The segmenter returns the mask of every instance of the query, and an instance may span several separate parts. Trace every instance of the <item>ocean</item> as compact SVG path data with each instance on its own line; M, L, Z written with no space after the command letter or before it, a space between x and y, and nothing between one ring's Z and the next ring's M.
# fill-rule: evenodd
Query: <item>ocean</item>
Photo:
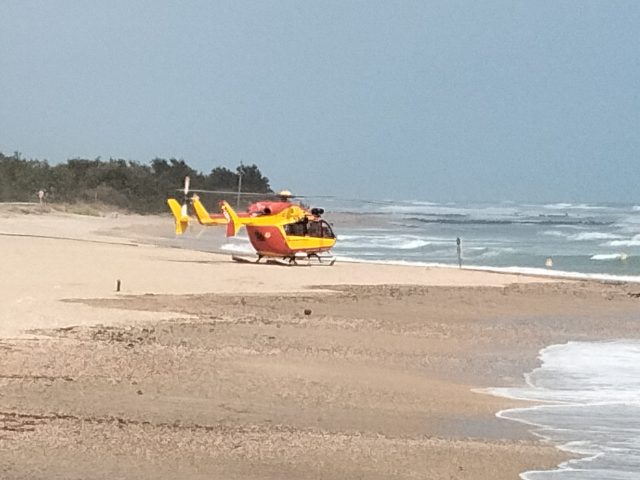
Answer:
M338 239L334 252L339 261L398 263L404 264L458 266L456 239L460 239L463 267L526 273L636 282L640 281L640 206L629 204L573 204L493 203L481 204L414 202L374 202L325 200L321 206L327 210L325 218L333 223ZM500 417L529 424L534 432L561 448L576 454L576 458L551 471L526 472L521 475L524 480L628 480L640 478L640 341L605 342L573 342L548 347L540 352L541 367L526 375L526 387L490 390L493 394L542 402L537 406L498 412ZM246 238L237 238L223 246L223 250L249 253L251 249Z
M339 241L334 252L339 256L359 260L392 261L457 265L456 237L461 239L463 266L484 267L541 273L560 272L620 276L627 280L640 280L640 207L635 205L591 204L528 204L524 203L478 204L407 202L392 204L360 204L336 205L335 212L361 212L364 220L359 226L339 228ZM544 266L550 257L552 268Z

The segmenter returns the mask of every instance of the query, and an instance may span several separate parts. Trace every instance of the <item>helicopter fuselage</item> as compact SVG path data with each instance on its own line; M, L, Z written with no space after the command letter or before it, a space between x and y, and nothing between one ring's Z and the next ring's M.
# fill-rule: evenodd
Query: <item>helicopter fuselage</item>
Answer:
M329 251L336 244L336 239L328 223L323 220L310 220L306 222L297 222L284 225L258 226L247 225L246 228L249 239L253 247L260 256L279 257L292 257L300 253L317 254Z

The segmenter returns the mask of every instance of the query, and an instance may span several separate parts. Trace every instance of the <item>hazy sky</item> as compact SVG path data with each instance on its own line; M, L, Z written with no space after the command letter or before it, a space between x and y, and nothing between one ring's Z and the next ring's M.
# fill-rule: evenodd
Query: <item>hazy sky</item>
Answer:
M73 157L119 157L147 162L156 157L179 157L206 173L219 164L234 168L240 161L257 164L276 187L314 194L432 200L640 201L640 1L531 1L257 1L56 1L0 0L0 151L57 162Z

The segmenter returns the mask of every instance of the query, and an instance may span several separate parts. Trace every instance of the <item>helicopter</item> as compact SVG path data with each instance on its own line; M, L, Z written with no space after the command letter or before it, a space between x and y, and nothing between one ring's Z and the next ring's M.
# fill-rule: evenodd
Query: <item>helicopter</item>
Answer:
M188 205L191 205L199 223L204 226L226 226L226 235L230 237L235 236L241 227L245 226L249 240L257 255L253 263L258 263L265 257L268 263L281 263L287 265L297 265L298 260L307 260L309 265L314 260L323 265L333 265L336 259L330 253L330 249L335 245L337 238L328 222L323 219L324 210L320 208L308 208L290 201L296 197L286 190L279 192L276 200L262 200L252 203L245 212L236 212L230 204L222 199L219 204L221 214L210 214L201 201L197 193L204 192L222 194L231 194L235 192L228 192L204 190L190 190L190 179L186 176L183 191L184 198L181 205L174 197L166 200L175 218L176 234L180 235L185 232L189 224ZM253 262L243 257L235 255L231 258L238 262Z

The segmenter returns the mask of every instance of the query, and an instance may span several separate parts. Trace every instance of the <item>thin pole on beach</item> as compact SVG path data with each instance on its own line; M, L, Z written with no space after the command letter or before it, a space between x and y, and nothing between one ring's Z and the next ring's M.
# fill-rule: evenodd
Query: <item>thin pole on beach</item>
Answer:
M238 190L237 195L236 208L239 209L240 205L241 192L242 186L243 166L242 160L238 169Z
M45 198L46 192L42 189L37 192L37 193L39 200L40 207L43 211L44 210L45 204Z

